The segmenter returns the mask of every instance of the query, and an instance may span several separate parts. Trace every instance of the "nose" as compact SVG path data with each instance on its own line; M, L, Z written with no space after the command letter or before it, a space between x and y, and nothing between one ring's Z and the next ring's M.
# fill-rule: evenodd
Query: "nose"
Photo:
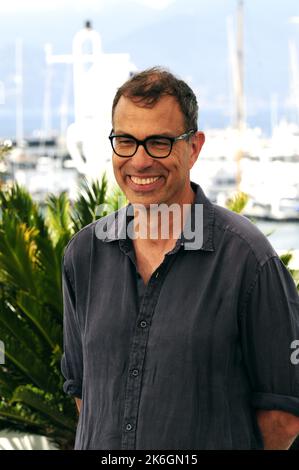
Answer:
M139 146L135 154L131 157L131 161L132 165L135 169L140 171L152 166L153 164L153 158L149 155L147 153L144 147L145 146L140 145Z

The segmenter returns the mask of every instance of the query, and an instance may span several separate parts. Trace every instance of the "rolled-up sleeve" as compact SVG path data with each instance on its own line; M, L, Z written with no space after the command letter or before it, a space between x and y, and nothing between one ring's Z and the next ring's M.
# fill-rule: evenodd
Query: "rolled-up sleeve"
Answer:
M252 405L256 408L268 410L282 410L299 416L299 361L295 360L294 345L298 344L299 336L299 299L296 287L291 275L278 256L273 256L257 270L255 279L247 293L247 299L241 317L241 331L243 358L252 388Z
M74 289L63 261L62 264L62 278L63 300L63 340L64 346L63 355L61 361L61 370L65 380L63 387L63 389L66 393L75 397L82 398L82 381L83 371L82 348L82 344L79 324L76 313L76 299Z

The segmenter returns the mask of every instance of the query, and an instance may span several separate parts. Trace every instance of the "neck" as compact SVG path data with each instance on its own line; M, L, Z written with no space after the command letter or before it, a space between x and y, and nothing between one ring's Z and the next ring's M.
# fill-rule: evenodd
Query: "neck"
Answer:
M184 200L179 203L167 204L152 204L146 207L138 204L133 205L134 213L133 228L134 240L143 245L162 249L171 245L178 239L184 227L192 205L195 200L195 194L190 185L190 192L186 193Z

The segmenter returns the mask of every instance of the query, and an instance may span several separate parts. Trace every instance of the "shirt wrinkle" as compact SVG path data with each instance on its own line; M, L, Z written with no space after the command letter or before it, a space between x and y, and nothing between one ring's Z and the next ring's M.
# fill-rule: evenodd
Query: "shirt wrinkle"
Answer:
M244 307L245 308L241 309L240 315L246 314L245 313L246 307L252 293L253 292L260 275L261 272L266 265L273 259L281 259L276 255L272 255L262 264L258 264L256 270L256 275L255 275L251 284L248 289L249 290L245 293L244 300Z

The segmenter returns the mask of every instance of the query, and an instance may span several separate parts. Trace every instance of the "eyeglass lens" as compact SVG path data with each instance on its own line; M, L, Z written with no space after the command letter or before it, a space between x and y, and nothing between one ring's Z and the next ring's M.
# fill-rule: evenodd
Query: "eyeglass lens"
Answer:
M145 146L147 151L150 155L158 158L168 156L171 150L172 146L171 140L165 137L155 137L145 140ZM112 142L113 148L116 153L122 156L132 156L136 151L138 144L135 139L131 137L121 136L113 137Z

